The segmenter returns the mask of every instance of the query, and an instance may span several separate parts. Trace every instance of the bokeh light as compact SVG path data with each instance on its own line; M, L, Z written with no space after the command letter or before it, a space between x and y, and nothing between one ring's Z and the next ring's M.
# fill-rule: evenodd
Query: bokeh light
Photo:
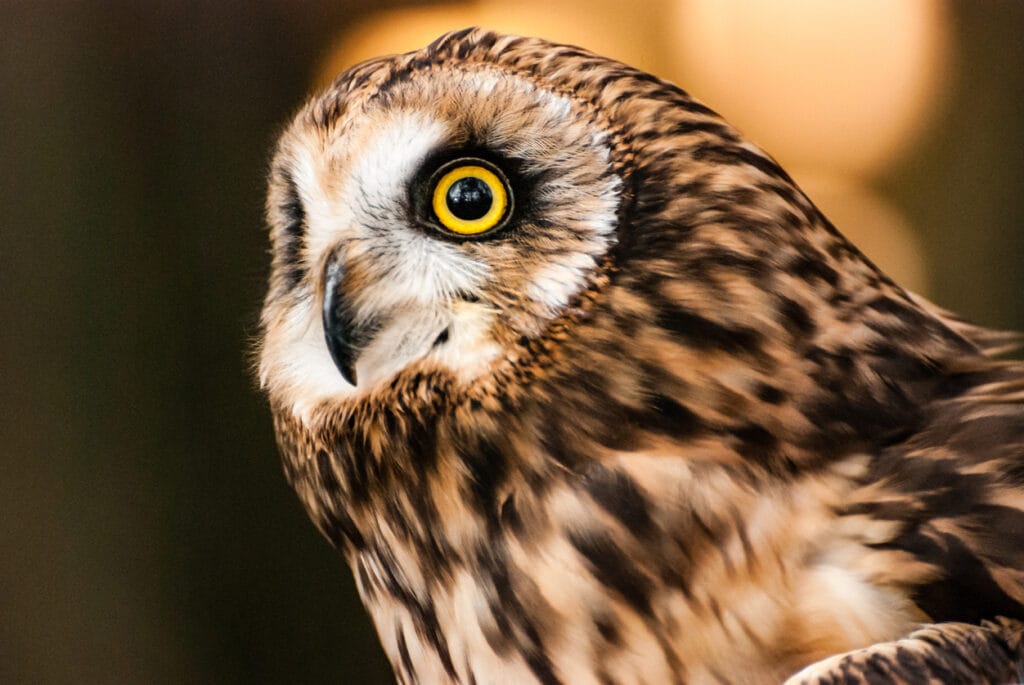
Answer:
M678 35L675 65L689 87L788 165L823 169L863 177L883 167L905 152L932 121L946 82L950 42L946 4L937 0L859 0L746 2L742 0L688 0L675 4L674 29Z
M635 6L611 0L568 0L556 3L539 0L512 1L484 0L476 2L444 3L423 6L394 8L373 13L339 35L327 57L317 70L314 83L324 86L348 66L372 57L409 51L423 47L445 32L470 26L481 26L507 33L542 37L559 42L581 45L602 54L655 73L661 72L663 61L658 39L661 5L653 1L646 7L657 11L637 11Z

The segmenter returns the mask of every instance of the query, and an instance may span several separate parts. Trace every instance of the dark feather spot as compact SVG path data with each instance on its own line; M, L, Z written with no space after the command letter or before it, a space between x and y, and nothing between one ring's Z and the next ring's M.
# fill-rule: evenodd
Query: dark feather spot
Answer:
M604 614L603 615L595 616L593 620L598 633L606 644L611 645L616 645L621 644L622 636L616 623L614 623L610 615Z
M583 556L595 578L605 586L621 595L640 616L647 618L650 614L649 581L636 566L636 560L629 557L619 548L607 534L599 532L580 532L572 531L568 536L571 543Z
M487 516L491 524L498 523L499 505L496 500L496 490L504 481L507 476L508 462L504 451L491 440L481 437L472 444L459 448L459 455L470 475L470 491L479 510Z
M437 347L442 345L448 342L450 335L450 329L446 327L437 337L434 341L432 346Z
M408 433L408 442L409 454L412 465L425 472L435 465L438 456L437 439L437 424L430 421L423 421L416 424ZM389 429L393 434L399 434L397 427ZM387 418L395 419L394 415L389 413Z
M582 477L583 484L595 502L621 522L626 529L641 538L650 534L655 527L649 512L649 504L637 485L629 476L621 472L605 468L597 462L593 462L587 468Z
M787 271L797 277L809 283L819 280L834 288L838 285L839 275L837 271L817 256L807 255L803 255L787 267Z
M285 187L285 200L278 208L284 220L281 237L281 262L285 277L289 287L295 287L305 275L306 271L301 259L301 252L304 235L306 228L306 214L295 183L291 175L285 172L283 179Z
M396 624L397 640L399 652L401 668L410 683L416 682L415 669L410 656L404 632L399 624Z
M982 560L953 535L939 532L930 537L916 531L909 531L897 537L892 543L874 547L904 549L926 563L932 564L945 571L940 577L915 589L913 597L916 604L935 621L959 621L974 623L1000 615L1024 620L1024 606L1005 593L992 577Z
M499 540L489 548L478 550L477 559L478 565L487 573L493 584L493 592L488 599L490 611L496 620L503 637L500 642L508 641L513 642L537 680L545 685L557 685L561 682L555 673L554 666L545 650L538 630L513 589L509 575L509 566L506 549Z
M541 425L540 434L540 440L545 452L560 464L571 470L575 470L576 465L585 460L585 455L581 452L578 444L569 440L559 421L553 420L547 420Z
M722 121L715 119L707 119L703 120L683 120L676 124L666 133L653 129L662 139L666 135L687 135L695 133L706 133L710 134L714 137L724 140L733 141L737 140L736 135Z
M707 143L695 147L692 154L695 159L708 162L729 165L747 165L755 168L767 175L784 181L791 182L789 175L770 158L746 148L736 147L728 147L715 143Z
M500 511L500 521L503 528L514 534L522 531L522 521L517 510L514 497L509 495L502 504Z
M1024 460L1020 460L1008 466L1004 472L1009 484L1018 487L1024 487Z
M754 392L760 400L769 404L776 405L781 403L786 399L786 394L778 388L765 383L760 383Z
M804 337L812 335L815 331L816 327L807 310L801 305L795 301L784 296L779 296L779 311L783 319L782 323L792 330Z
M766 462L776 455L778 444L776 436L762 426L755 424L747 424L729 431L739 442L737 451L745 457L758 462Z
M762 337L755 330L741 326L730 326L713 321L698 314L667 304L657 314L657 325L666 330L685 339L687 343L702 349L717 348L730 353L755 353L760 351Z
M645 410L634 414L634 420L640 428L682 440L691 438L703 432L706 428L697 414L669 397L659 394L653 394L647 401Z
M333 464L331 457L324 449L317 450L315 463L319 477L319 485L325 495L332 497L336 497L340 489L340 485Z
M725 272L734 273L758 280L762 278L768 269L768 263L762 259L746 255L725 248L715 248L702 251L699 255L689 259L685 265L685 271L695 277L706 281L710 281Z

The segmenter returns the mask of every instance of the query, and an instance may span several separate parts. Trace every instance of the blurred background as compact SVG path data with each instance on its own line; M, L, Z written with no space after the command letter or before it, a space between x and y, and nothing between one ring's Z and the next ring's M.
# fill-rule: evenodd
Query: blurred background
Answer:
M281 475L268 412L253 383L248 361L268 264L262 213L265 170L274 136L309 90L358 59L421 46L445 30L476 24L581 44L673 80L731 120L782 162L841 229L902 282L983 325L1024 329L1024 4L1016 0L844 0L835 2L708 0L416 3L344 0L262 1L39 2L0 0L0 516L0 682L162 683L167 682L390 682L389 672L343 562L311 526Z

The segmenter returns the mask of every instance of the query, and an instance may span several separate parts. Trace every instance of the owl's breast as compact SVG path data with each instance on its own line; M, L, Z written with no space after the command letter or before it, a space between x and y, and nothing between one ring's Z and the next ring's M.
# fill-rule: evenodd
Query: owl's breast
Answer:
M407 682L750 682L778 682L816 659L903 635L918 616L902 594L860 563L871 536L885 533L835 516L832 504L848 476L834 473L759 488L718 466L699 466L665 455L620 454L580 472L566 472L542 487L512 488L495 516L443 520L444 503L436 503L430 528L383 513L349 558L359 588L395 669Z

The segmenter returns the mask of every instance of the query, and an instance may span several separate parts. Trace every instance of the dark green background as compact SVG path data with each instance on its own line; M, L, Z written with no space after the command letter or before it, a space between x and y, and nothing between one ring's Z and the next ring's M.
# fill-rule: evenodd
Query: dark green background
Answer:
M311 527L281 475L267 411L252 382L248 359L267 267L262 211L263 176L276 130L300 102L326 45L367 7L356 2L164 2L0 2L0 450L0 682L387 682L388 672L343 563ZM954 5L956 57L952 94L923 144L876 184L923 235L936 301L988 325L1024 328L1024 3L963 1Z

